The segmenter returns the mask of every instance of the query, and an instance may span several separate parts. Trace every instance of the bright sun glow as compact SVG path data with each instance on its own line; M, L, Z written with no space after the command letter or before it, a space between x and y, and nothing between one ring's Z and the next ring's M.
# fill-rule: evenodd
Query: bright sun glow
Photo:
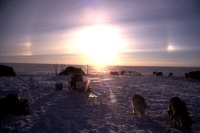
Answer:
M92 60L93 63L97 65L117 64L119 62L117 58L117 56L119 52L122 48L123 44L122 38L120 35L118 30L112 27L103 25L97 25L93 26L87 27L78 32L77 41L77 47L81 50L79 51L84 52L84 54L88 55L88 60Z
M170 45L168 45L167 48L168 51L173 51L175 49L174 46Z

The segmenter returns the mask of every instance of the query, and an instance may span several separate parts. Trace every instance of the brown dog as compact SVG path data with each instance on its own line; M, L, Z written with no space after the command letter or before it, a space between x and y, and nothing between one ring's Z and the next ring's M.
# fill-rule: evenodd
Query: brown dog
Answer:
M138 94L134 94L133 98L132 96L132 100L133 114L137 115L136 114L136 112L139 112L141 116L141 119L145 113L145 109L147 108L147 104L144 98L143 96L142 98L142 96Z
M185 102L184 102L178 97L175 97L171 98L169 103L168 110L168 114L172 116L172 123L175 127L176 125L176 121L179 120L180 120L182 128L186 129L187 130L191 130L191 127L194 122L189 115L188 111L187 110L187 106L186 108Z

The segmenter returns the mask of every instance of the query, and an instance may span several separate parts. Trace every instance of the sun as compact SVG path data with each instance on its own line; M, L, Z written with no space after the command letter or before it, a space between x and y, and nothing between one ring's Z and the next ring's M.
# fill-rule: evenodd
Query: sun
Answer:
M118 54L122 48L124 43L122 38L119 33L119 30L116 28L110 26L102 25L95 25L93 26L85 27L78 32L77 39L77 45L78 49L86 55L88 60L91 60L92 63L97 65L101 65L118 64L119 62L118 58Z

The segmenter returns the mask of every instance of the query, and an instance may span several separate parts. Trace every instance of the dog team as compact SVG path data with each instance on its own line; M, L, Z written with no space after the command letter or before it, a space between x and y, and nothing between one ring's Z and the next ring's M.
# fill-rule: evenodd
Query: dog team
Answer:
M174 97L170 99L168 107L168 113L171 117L171 121L173 126L176 127L176 121L180 121L181 125L182 128L187 130L191 130L192 124L196 123L190 118L185 102L183 101L178 97ZM138 94L134 94L131 101L132 101L133 113L134 115L138 115L135 113L140 113L141 118L143 117L145 113L145 109L149 107L148 106L146 102L144 97Z

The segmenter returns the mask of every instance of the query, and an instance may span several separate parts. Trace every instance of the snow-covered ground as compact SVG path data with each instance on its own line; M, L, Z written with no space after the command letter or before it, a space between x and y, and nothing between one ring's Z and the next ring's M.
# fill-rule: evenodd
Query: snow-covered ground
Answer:
M0 132L29 132L38 133L43 132L78 133L131 133L138 132L142 133L149 132L157 133L170 132L178 133L184 131L177 124L177 128L173 128L170 124L171 117L167 115L167 110L169 99L175 96L179 96L186 104L192 119L197 123L192 126L192 132L200 132L200 82L192 79L186 79L182 76L166 77L168 76L158 77L154 77L150 75L137 76L133 75L123 75L115 76L107 74L93 74L88 76L91 80L91 86L93 90L106 94L102 104L96 104L92 102L81 100L78 95L76 95L68 91L68 76L57 76L53 73L51 74L21 75L14 77L0 77L0 98L10 93L17 93L23 98L28 98L31 109L31 114L26 116L17 116L9 115L0 121ZM130 115L132 114L131 101L131 97L136 93L141 94L146 100L149 106L143 119L138 116ZM55 89L55 83L62 82L64 85L62 92ZM109 100L110 95L114 96Z

